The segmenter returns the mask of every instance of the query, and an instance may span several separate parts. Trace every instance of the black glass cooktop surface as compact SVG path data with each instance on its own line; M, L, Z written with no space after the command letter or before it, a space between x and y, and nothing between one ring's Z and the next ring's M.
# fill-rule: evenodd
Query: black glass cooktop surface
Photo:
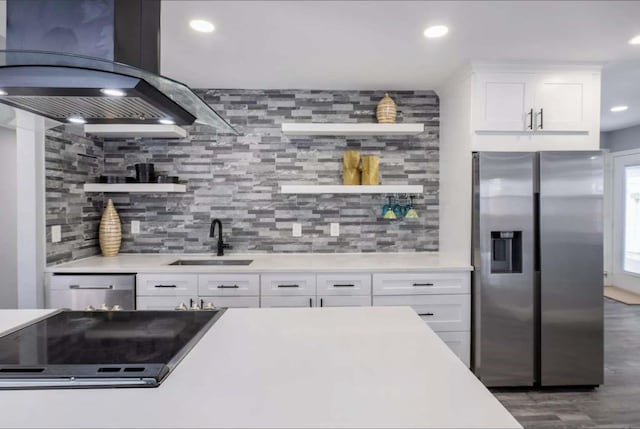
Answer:
M149 387L158 385L222 314L222 310L210 311L124 311L108 312L62 311L0 338L0 388L94 387L144 386Z

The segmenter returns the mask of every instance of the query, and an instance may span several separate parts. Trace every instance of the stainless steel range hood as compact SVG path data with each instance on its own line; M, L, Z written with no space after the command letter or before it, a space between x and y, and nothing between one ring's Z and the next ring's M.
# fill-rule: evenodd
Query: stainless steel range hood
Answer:
M139 68L102 59L68 54L38 51L8 51L0 51L0 103L5 104L62 122L74 122L92 124L165 124L188 125L199 123L215 127L221 131L237 134L236 130L187 86L179 82Z

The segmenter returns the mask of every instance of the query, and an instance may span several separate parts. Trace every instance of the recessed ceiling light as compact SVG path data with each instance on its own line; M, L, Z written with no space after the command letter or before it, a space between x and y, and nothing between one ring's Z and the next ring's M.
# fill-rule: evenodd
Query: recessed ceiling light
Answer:
M172 125L176 123L173 120L169 119L160 119L158 122L161 124L168 125Z
M638 35L630 39L628 43L632 45L640 45L640 35Z
M448 27L444 25L435 25L429 27L425 29L424 34L425 37L430 38L437 38L442 37L448 33Z
M0 96L8 95L6 91L1 89L0 90Z
M104 95L118 97L122 97L126 95L126 94L123 90L117 89L106 88L100 90Z
M613 112L622 112L627 110L628 108L628 106L624 105L617 105L619 106L614 106L610 108L610 111Z
M215 28L213 24L210 22L205 20L195 19L191 20L189 24L192 29L199 32L203 32L208 33L213 32Z
M68 120L69 122L77 124L85 124L86 122L86 120L80 116L72 116L68 118Z

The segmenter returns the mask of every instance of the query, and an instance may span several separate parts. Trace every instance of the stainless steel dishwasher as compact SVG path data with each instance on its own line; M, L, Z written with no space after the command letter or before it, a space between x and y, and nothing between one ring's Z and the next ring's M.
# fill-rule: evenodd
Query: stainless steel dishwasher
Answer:
M111 309L135 310L135 275L131 274L88 275L80 274L53 274L47 289L47 308L67 308L72 310Z

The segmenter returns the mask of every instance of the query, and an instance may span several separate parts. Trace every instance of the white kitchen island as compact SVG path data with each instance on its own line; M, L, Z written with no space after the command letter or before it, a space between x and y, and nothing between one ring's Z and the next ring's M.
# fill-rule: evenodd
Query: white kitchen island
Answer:
M366 307L368 308L229 309L158 388L0 391L0 427L362 427L517 428L521 427L511 415L416 314L409 307ZM0 312L0 331L4 331L48 311L24 313L9 310Z

